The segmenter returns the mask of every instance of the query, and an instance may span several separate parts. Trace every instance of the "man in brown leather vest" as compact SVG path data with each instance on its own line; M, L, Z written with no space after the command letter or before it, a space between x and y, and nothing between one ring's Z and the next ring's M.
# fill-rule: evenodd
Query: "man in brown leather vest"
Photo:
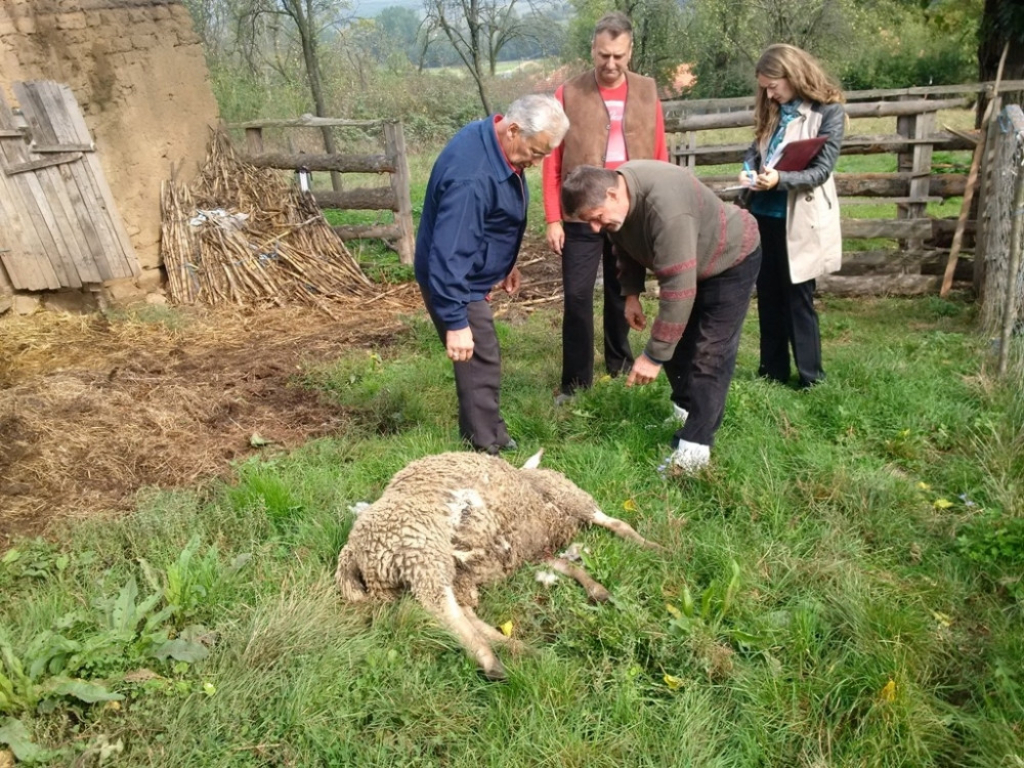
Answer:
M598 265L603 266L604 292L603 320L605 367L612 377L630 369L634 359L629 343L624 301L617 276L616 260L607 236L580 222L562 221L560 198L562 179L578 165L594 165L614 169L628 160L645 159L668 160L663 115L654 80L627 71L632 49L632 24L622 12L608 13L596 25L591 48L594 69L564 83L555 93L571 123L563 143L545 160L542 170L548 247L561 256L564 299L561 394L557 398L561 403L577 389L589 388L593 382L594 356L594 318L593 301Z

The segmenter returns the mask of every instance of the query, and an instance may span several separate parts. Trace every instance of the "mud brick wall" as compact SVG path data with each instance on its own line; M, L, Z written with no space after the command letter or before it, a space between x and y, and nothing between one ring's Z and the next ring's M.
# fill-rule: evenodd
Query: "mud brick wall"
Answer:
M0 87L13 106L12 81L47 79L65 83L72 88L92 133L108 181L143 268L142 282L152 286L159 275L160 184L170 176L172 164L182 169L182 178L189 179L205 156L208 128L217 121L217 110L202 49L186 7L177 0L1 0L0 5Z

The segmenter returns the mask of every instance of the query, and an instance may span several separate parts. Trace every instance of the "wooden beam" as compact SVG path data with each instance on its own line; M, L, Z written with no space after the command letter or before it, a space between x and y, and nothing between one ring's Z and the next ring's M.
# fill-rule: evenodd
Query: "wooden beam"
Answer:
M911 173L841 173L834 176L839 196L854 197L873 197L882 198L909 197ZM927 197L945 199L962 196L965 188L966 176L962 174L937 174L929 177L928 193ZM737 174L701 176L701 181L720 194L723 199L735 197L735 193L722 192L723 188L737 184Z
M916 274L920 272L923 264L940 256L942 252L931 250L916 250L912 251L894 250L871 250L867 251L844 251L839 276L856 276L868 274L894 274L907 273Z
M951 132L940 132L918 139L907 139L895 135L851 136L844 138L840 156L908 152L915 146L929 144L934 149L940 151L973 150L976 142ZM672 149L672 157L675 164L684 165L683 159L693 161L691 165L717 165L742 162L743 156L750 144L731 144L700 146L686 146L681 142ZM687 132L685 136L694 137L694 132Z
M332 191L317 191L313 193L315 200L321 208L336 208L344 210L397 210L398 204L392 189L383 187L375 188L360 188L336 192Z
M921 100L894 102L849 103L845 105L847 115L852 118L894 116L918 114L947 109L967 108L973 100L969 98L958 98L941 100ZM675 118L665 117L665 131L672 132L753 126L753 110L745 110L720 114L702 114Z
M918 86L899 89L878 89L851 91L846 91L845 95L848 103L870 100L889 99L911 96L953 96L979 93L996 89L1001 92L1024 90L1024 80L1002 82L998 84L987 82L933 86ZM753 108L754 96L726 98L669 100L662 102L666 118L681 113L691 113L713 109Z
M228 124L228 128L243 129L278 127L355 127L376 128L381 126L385 121L381 119L373 120L356 120L318 117L307 114L298 118L288 119L262 120Z
M53 157L37 160L17 163L4 167L4 173L8 176L15 175L21 173L78 161L82 159L83 155L80 151L75 153L64 155L58 155Z
M390 224L366 225L342 225L333 227L334 232L343 240L374 239L395 240L401 237L403 228L396 223Z
M886 295L905 296L933 294L941 283L942 277L907 274L895 274L848 276L830 274L821 276L816 279L816 287L819 292L837 296L849 297L858 296L881 296Z
M255 155L248 155L241 158L246 162L257 167L290 170L327 171L335 171L353 173L389 173L395 171L394 163L384 155L318 155L299 153L264 153Z
M911 240L923 240L931 237L932 231L931 219L906 219L900 220L878 219L844 219L841 225L843 238L881 238Z
M66 143L47 145L39 145L32 142L29 147L30 151L37 154L47 154L73 152L86 153L95 151L95 145L92 143Z

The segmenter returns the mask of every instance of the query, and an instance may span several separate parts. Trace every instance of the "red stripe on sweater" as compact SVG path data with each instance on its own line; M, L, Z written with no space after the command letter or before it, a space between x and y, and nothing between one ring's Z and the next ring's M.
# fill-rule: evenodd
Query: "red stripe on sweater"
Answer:
M673 291L661 290L659 293L659 298L665 300L674 300L672 301L692 299L696 296L696 288L688 288L686 289Z
M696 258L687 261L672 265L662 270L655 271L655 275L659 278L663 278L679 274L688 270L696 269L697 263Z
M656 320L652 329L652 338L658 341L670 343L678 342L681 338L685 329L686 323L667 323L660 320Z

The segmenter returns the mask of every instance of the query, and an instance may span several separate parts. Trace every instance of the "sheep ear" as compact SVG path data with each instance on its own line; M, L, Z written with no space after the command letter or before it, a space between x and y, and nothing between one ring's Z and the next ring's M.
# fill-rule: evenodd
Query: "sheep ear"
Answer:
M541 459L545 450L542 448L525 462L522 468L525 469L535 469L539 467Z

